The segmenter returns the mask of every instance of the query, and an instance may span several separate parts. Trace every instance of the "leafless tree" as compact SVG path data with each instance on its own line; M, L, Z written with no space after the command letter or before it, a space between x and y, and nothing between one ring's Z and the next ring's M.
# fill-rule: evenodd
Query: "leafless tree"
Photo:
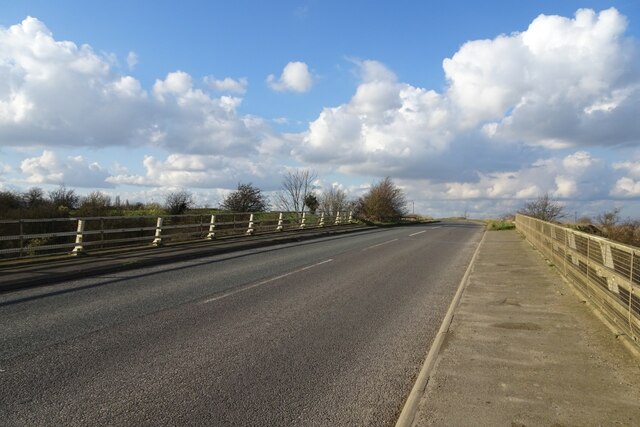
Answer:
M548 193L545 194L530 202L527 202L519 212L521 214L545 221L556 221L566 216L563 205L550 197Z
M295 212L301 215L304 211L305 205L305 199L309 193L313 191L313 183L317 178L317 174L316 170L298 169L297 170L288 172L283 179L281 191L276 196L276 205L282 210L290 212Z
M49 192L49 199L54 206L60 209L61 208L68 210L72 210L77 208L80 198L73 189L67 189L65 185L63 184L57 189Z
M111 207L111 198L106 194L99 191L95 191L90 193L82 199L78 211L78 215L83 216L99 216L106 215L109 211Z
M165 200L165 207L170 215L179 215L183 214L194 205L193 196L191 192L184 190L180 191L176 191L168 193Z
M344 211L348 209L348 202L347 195L345 191L339 188L331 187L331 188L321 193L320 198L320 210L326 214L324 215L334 215L338 212Z

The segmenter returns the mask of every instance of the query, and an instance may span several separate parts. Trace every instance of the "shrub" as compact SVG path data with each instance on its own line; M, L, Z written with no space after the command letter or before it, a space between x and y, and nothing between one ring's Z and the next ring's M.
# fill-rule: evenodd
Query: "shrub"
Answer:
M390 222L397 221L407 214L406 205L406 199L404 193L400 188L396 186L390 178L387 177L371 187L368 193L363 196L358 202L356 210L356 215L370 221Z

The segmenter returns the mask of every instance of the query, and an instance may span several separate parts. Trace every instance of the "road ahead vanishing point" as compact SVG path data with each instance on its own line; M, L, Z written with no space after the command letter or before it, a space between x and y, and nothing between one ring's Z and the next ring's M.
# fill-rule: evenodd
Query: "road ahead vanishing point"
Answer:
M393 425L400 411L482 235L482 226L464 222L447 222L436 224L384 229L226 254L86 279L0 295L0 424L10 425Z

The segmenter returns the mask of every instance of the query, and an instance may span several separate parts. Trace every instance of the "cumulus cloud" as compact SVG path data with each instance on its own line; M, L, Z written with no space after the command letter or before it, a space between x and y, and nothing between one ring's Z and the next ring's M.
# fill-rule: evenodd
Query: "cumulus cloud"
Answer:
M267 78L267 83L272 90L280 92L287 91L302 93L309 91L313 84L313 78L306 63L297 61L295 62L289 62L284 68L279 79L271 73Z
M640 122L632 117L640 107L640 75L637 71L638 57L634 42L624 37L627 21L613 8L597 13L591 10L579 10L574 19L540 15L524 32L498 36L494 39L467 42L450 58L444 60L443 66L448 83L446 90L441 93L399 82L392 71L377 61L359 61L361 81L349 103L324 109L312 123L294 154L303 161L340 163L343 170L384 174L395 171L411 176L418 163L427 164L456 147L462 137L468 142L466 149L474 150L473 145L487 146L491 140L516 145L526 144L555 149L584 146L638 143L640 136ZM565 194L570 191L565 181Z
M224 152L231 156L244 154L260 144L261 130L252 128L253 118L238 115L236 110L242 99L229 96L213 97L195 86L190 75L181 71L169 73L164 79L158 79L149 94L134 77L119 75L113 67L110 57L98 54L88 45L79 46L69 41L57 41L45 25L37 19L29 17L19 24L0 29L0 144L16 146L92 146L103 147L119 145L152 145L179 152L214 153ZM137 57L132 51L128 58L129 65L134 65Z
M472 180L441 182L428 181L428 184L423 181L411 184L412 180L407 180L408 185L423 196L431 199L460 200L485 199L506 199L521 200L535 198L547 192L553 197L560 199L587 200L608 197L611 189L615 184L615 177L612 173L611 169L603 159L594 157L587 151L578 151L562 157L551 157L539 159L516 170L493 172L479 172L476 179ZM425 190L416 190L422 186Z
M246 91L248 84L247 78L243 78L235 79L228 77L221 80L216 79L212 76L206 76L203 82L215 91L231 93L244 94Z
M484 129L494 136L517 142L543 145L552 148L586 145L613 145L637 142L640 126L632 117L640 102L640 79L638 75L636 45L624 36L628 21L614 8L597 13L588 9L578 10L573 19L557 16L538 16L524 32L500 36L492 40L468 41L452 58L444 60L443 65L449 84L447 94L465 124L471 127L489 120L491 124Z
M114 186L106 181L109 174L107 170L95 162L89 162L81 156L74 156L61 159L53 152L48 150L44 150L41 156L37 157L28 158L22 161L20 167L21 171L27 178L28 184L63 184L76 187L89 188L105 188Z
M275 189L281 180L280 168L266 162L256 163L248 158L231 159L224 156L212 155L171 154L164 160L151 156L145 156L143 163L145 175L129 174L121 174L109 177L105 180L110 184L127 185L134 185L154 187L187 188L235 188L238 182L249 182L258 179L261 183L261 187L265 190Z
M611 190L611 195L625 198L640 197L640 180L635 180L631 178L627 177L622 177L616 182L615 187Z

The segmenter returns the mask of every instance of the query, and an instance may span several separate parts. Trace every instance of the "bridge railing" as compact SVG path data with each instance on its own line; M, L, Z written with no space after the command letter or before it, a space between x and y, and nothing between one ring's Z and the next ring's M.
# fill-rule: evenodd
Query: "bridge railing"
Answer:
M555 224L518 214L516 218L516 229L551 261L559 271L594 303L608 319L637 344L640 345L640 248L622 244Z
M223 237L269 233L343 225L353 222L350 213L341 212L331 215L305 213L301 215L289 212L239 213L216 212L212 214L145 216L120 216L69 218L0 220L0 259L30 257L68 253L77 254L95 249L105 249L136 245L150 245L159 246L169 243L192 240L213 240Z

